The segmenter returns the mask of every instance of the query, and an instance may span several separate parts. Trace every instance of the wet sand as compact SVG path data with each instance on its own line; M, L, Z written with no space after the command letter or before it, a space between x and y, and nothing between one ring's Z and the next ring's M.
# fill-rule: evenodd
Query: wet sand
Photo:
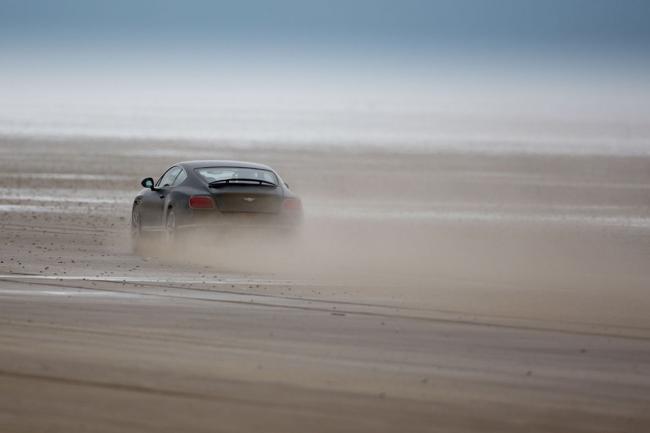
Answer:
M353 431L647 431L650 426L650 271L647 266L650 255L650 158L641 156L591 155L433 153L363 149L343 151L318 146L310 150L225 143L53 138L0 137L0 340L0 431ZM306 223L299 244L258 246L253 238L230 246L237 252L226 257L217 245L197 245L195 250L132 255L128 235L130 204L142 177L156 176L175 161L201 158L254 160L275 166L305 201Z

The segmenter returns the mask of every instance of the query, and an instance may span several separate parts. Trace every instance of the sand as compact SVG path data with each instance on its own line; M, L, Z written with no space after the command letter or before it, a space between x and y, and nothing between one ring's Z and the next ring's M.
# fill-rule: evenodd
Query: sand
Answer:
M211 141L150 141L142 139L63 138L0 136L0 431L360 431L646 431L650 426L650 275L649 158L619 155L441 152L353 147L354 151L322 146L308 149L254 144L239 146ZM133 255L128 235L131 202L143 177L156 176L175 161L206 158L251 160L272 165L303 199L306 217L300 240L263 242L255 237L200 241L174 251L153 250L144 255Z

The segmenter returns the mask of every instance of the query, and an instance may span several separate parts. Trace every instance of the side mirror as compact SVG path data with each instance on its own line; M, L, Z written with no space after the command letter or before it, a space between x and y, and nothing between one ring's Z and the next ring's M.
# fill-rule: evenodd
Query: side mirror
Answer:
M154 190L154 181L151 177L147 177L141 181L141 185L146 188L153 190Z

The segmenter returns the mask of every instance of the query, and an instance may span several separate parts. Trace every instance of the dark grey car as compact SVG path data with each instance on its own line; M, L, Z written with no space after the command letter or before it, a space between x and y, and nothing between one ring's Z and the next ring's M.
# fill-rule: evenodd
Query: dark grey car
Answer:
M172 165L156 182L151 178L146 178L141 182L144 189L139 192L133 203L131 224L134 243L137 248L143 239L158 234L169 241L176 239L178 234L197 228L218 229L263 227L272 230L291 229L297 227L302 219L302 205L300 199L273 169L265 165L240 161L204 160L182 162Z

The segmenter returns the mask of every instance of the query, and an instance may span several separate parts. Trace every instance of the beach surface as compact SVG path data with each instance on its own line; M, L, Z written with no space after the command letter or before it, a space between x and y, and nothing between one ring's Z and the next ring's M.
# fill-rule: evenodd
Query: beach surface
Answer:
M372 147L290 146L210 140L31 136L6 134L0 137L0 430L4 432L141 432L145 431L322 432L442 431L447 432L647 432L650 425L650 155L582 152L483 152ZM274 167L303 199L305 220L300 237L290 242L212 238L173 250L159 248L140 255L132 253L129 235L131 205L143 177L157 177L174 162L194 159L235 159L265 163Z

